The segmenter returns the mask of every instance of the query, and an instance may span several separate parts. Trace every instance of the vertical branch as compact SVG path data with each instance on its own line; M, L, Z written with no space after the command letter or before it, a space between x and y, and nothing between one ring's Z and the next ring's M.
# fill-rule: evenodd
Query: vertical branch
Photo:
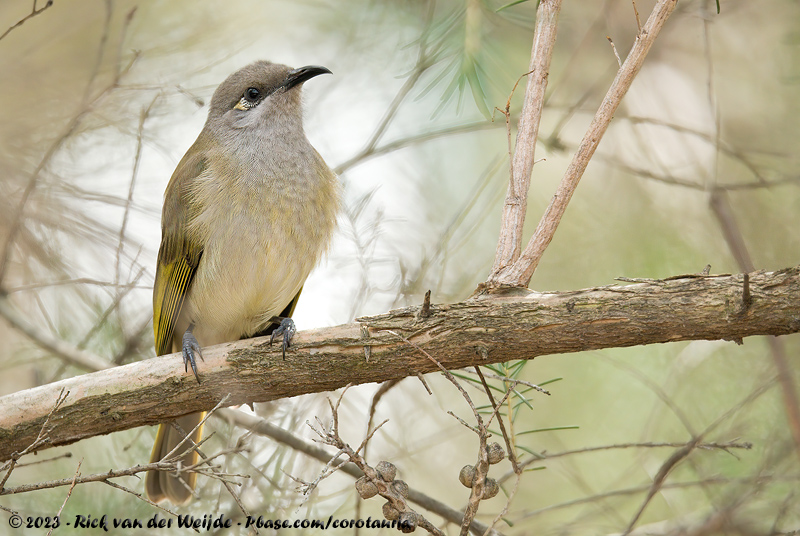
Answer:
M538 134L551 60L557 33L557 20L561 5L561 0L542 0L538 6L536 27L533 41L528 81L522 112L519 122L516 145L511 167L511 177L503 209L500 231L494 264L491 270L490 281L496 278L499 273L519 259L522 242L522 235L527 205L527 198L534 161L535 146Z
M487 287L513 286L526 287L545 250L551 241L570 200L585 170L621 101L640 69L646 56L664 24L677 5L677 0L659 0L641 31L637 36L631 51L616 76L592 121L557 190L520 258L510 265L493 272L486 284Z

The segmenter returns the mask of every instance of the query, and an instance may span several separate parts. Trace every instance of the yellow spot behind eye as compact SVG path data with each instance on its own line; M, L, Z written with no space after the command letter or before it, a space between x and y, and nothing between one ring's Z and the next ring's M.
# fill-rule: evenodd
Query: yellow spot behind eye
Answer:
M236 109L245 111L249 110L252 106L252 104L247 101L243 98L233 107Z

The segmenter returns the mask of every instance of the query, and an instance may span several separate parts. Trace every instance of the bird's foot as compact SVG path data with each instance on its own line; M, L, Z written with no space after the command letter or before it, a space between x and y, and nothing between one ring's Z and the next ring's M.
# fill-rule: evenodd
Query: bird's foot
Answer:
M282 343L283 359L285 360L286 349L290 346L291 339L292 339L296 332L296 326L291 318L276 318L276 320L280 319L280 324L272 333L270 337L270 346L272 346L273 341L282 335Z
M182 338L182 355L185 366L186 373L190 364L198 383L200 383L199 375L198 374L196 364L195 353L199 356L201 360L204 360L202 354L200 345L196 338L192 332L193 326L190 326L184 334Z

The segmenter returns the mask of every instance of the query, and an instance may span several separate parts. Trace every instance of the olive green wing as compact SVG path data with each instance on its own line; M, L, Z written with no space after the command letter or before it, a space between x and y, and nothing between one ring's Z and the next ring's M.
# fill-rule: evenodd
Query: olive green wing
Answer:
M156 353L160 355L171 353L174 331L187 293L191 285L202 255L203 247L191 239L187 231L189 222L193 214L192 207L186 196L189 186L207 168L199 138L178 165L166 189L162 219L162 240L159 249L153 295L153 319Z

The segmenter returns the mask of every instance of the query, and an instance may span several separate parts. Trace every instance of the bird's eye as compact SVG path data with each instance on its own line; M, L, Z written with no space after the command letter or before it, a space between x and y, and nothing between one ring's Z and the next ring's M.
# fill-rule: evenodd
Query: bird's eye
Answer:
M245 91L244 97L249 101L254 102L258 100L261 96L261 92L257 88L251 87Z

